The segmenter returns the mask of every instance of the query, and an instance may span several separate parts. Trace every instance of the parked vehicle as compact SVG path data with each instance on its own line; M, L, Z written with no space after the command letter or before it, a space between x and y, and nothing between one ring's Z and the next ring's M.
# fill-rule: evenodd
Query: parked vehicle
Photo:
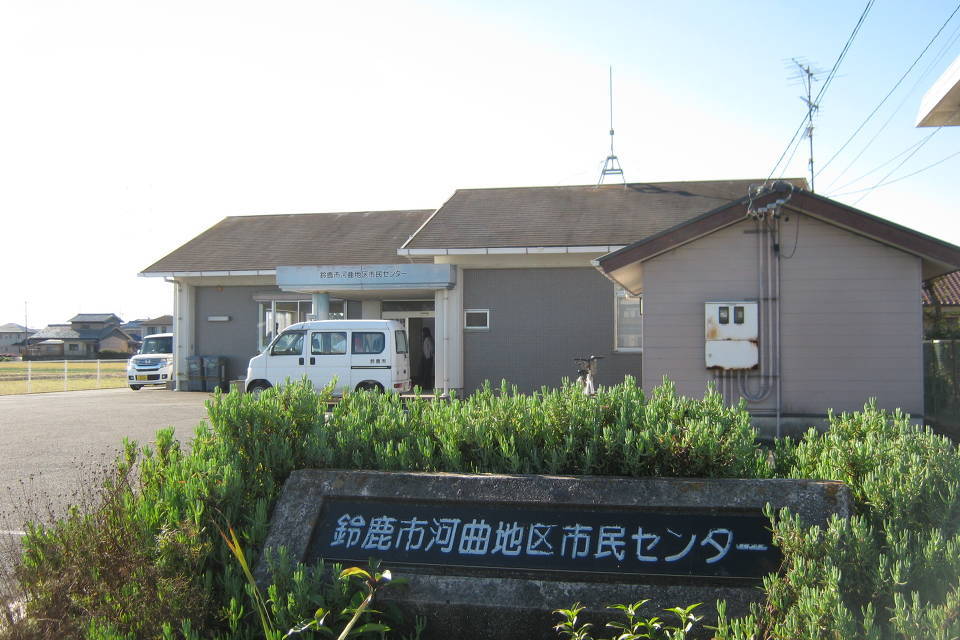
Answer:
M325 320L299 323L291 325L278 335L264 351L250 360L245 381L246 391L257 392L281 384L288 379L297 380L306 375L319 390L335 378L337 395L349 390L367 390L397 392L409 392L412 388L407 336L402 323L394 320Z
M136 391L147 385L165 385L174 379L173 333L162 333L149 335L144 338L140 349L137 354L130 358L127 365L127 373L128 383L131 389Z

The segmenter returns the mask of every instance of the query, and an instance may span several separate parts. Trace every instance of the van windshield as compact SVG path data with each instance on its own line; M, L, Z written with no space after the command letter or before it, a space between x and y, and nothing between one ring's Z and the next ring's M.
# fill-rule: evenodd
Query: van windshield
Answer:
M173 354L171 335L166 337L148 337L144 339L140 352L142 354Z

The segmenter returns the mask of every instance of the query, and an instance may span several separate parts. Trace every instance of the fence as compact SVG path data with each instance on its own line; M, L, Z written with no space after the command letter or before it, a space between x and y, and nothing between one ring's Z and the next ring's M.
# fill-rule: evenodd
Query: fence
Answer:
M955 437L960 436L960 340L931 340L924 342L924 395L926 422L930 425Z
M82 390L89 389L120 388L127 385L126 360L63 360L61 361L20 361L0 362L0 395Z

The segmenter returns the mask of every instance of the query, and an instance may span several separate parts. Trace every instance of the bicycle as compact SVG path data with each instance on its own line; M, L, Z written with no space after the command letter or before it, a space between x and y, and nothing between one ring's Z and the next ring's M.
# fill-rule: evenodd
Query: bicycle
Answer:
M584 395L591 396L596 395L596 389L594 381L597 371L597 362L604 358L601 356L590 355L589 357L583 358L574 358L578 368L577 373L576 385L582 388Z

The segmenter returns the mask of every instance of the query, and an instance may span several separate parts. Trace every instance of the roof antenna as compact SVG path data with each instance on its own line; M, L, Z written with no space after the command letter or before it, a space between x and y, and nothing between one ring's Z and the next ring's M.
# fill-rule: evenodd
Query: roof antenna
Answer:
M813 101L812 94L812 84L816 79L817 72L812 71L809 64L804 64L793 57L792 62L798 67L798 75L803 82L806 92L806 97L802 99L808 108L807 123L805 134L809 139L809 155L808 166L810 174L810 191L815 193L814 178L814 160L813 137L814 128L813 123L813 118L814 114L819 108L819 104Z
M624 174L619 160L614 151L613 142L614 135L613 120L612 78L612 65L609 68L609 85L610 107L610 127L609 131L610 139L610 153L605 160L597 185L598 187L603 183L606 176L611 175L619 175L625 187L626 185Z

